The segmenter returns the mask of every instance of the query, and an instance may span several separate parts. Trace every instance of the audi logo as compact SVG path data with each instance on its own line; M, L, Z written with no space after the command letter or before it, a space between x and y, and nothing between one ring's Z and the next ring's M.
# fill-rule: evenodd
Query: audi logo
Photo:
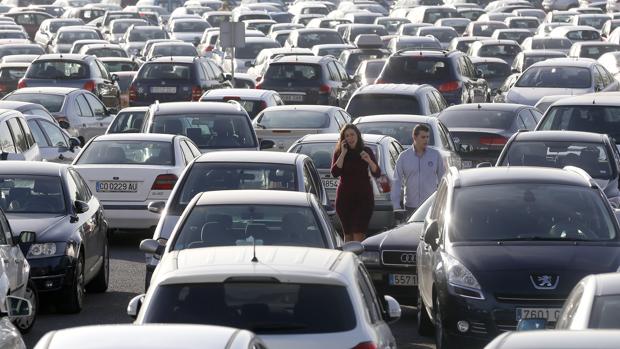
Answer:
M402 263L410 264L414 264L416 260L416 256L415 253L402 253L400 259Z

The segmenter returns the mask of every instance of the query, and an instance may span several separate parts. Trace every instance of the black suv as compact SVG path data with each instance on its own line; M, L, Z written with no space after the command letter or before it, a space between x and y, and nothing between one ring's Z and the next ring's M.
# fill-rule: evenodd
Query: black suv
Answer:
M475 103L491 101L487 81L481 78L467 55L459 51L444 52L436 51L403 50L395 53L389 58L377 80L377 83L418 84L430 84L439 90L448 104Z
M307 104L330 105L345 107L355 88L354 77L349 76L341 63L332 56L285 56L277 58L270 62L262 79L257 85L256 89L265 89L277 91L282 99L286 104Z
M129 87L129 106L148 106L158 100L162 102L185 101L198 101L204 92L211 89L232 88L229 78L216 63L206 58L177 56L179 57L159 57L143 64Z
M435 334L437 349L472 347L482 347L495 337L507 331L514 331L521 319L544 318L552 327L559 317L563 303L572 289L584 277L590 274L616 272L620 260L620 229L612 208L597 184L586 172L578 168L564 169L529 167L495 167L458 171L451 167L439 185L434 203L425 219L423 234L416 253L417 269L419 280L418 331L423 335Z

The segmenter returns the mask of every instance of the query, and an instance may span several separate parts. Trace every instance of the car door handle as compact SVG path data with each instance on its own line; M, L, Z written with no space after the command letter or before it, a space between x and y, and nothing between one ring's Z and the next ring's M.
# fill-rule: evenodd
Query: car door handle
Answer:
M59 160L63 160L66 158L62 155L64 154L59 154L58 158Z

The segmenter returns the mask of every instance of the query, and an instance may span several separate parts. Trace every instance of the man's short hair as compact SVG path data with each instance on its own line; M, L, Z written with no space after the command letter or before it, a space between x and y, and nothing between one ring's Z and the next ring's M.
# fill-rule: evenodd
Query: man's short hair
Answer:
M420 132L425 132L429 133L430 131L430 127L424 124L417 124L413 130L413 132L414 136L418 136Z

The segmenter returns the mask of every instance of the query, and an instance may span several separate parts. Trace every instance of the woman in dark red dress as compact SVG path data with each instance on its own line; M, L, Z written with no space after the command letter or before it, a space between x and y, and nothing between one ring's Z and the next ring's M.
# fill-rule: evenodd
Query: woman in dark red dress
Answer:
M365 237L374 207L374 197L369 175L369 169L372 176L377 177L381 176L381 170L377 164L375 156L370 148L365 147L360 132L356 126L348 124L340 131L340 137L333 155L331 174L336 178L340 177L336 199L336 210L341 222L345 235L345 241L362 241Z

